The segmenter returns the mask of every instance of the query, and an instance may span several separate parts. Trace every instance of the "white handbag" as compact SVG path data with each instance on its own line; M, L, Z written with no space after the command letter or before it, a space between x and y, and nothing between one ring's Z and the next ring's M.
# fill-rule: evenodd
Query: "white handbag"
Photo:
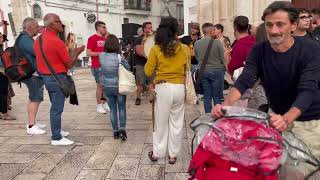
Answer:
M119 78L119 94L126 95L132 94L132 93L136 92L137 86L136 88L136 83L134 74L126 69L125 68L121 63L121 57L122 56L118 55L119 61L119 72L118 70Z

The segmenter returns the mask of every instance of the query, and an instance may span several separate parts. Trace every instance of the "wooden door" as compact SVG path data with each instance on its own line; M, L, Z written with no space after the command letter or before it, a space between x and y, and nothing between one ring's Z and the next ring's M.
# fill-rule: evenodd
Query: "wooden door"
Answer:
M310 10L314 8L320 8L320 0L292 0L292 3L298 8L305 8Z

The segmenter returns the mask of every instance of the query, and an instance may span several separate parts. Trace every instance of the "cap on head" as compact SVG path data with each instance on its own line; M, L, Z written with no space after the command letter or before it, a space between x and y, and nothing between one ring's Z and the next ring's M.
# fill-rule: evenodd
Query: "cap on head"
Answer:
M191 24L191 28L194 28L200 30L200 24L195 22Z

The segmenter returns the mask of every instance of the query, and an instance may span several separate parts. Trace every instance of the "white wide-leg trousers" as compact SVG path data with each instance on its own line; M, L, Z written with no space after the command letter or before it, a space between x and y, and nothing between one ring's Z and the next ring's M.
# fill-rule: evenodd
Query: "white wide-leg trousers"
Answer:
M180 150L181 144L183 124L184 124L185 98L185 88L184 84L179 84L164 83L156 85L155 90L157 94L156 96L155 109L155 123L153 137L153 152L156 157L165 157L168 148L169 157L176 157Z

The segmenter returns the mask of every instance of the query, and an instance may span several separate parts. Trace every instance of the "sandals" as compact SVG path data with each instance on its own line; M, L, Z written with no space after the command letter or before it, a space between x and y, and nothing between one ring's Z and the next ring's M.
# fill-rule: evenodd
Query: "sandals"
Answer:
M175 163L177 159L176 157L172 158L173 157L169 157L169 164L175 164Z
M159 159L155 156L154 157L153 151L150 151L148 154L149 159L153 162L155 162ZM174 157L169 157L169 164L175 164L177 159L176 157L172 158Z
M153 162L155 162L159 159L155 156L154 157L153 151L150 151L148 154L149 159Z

